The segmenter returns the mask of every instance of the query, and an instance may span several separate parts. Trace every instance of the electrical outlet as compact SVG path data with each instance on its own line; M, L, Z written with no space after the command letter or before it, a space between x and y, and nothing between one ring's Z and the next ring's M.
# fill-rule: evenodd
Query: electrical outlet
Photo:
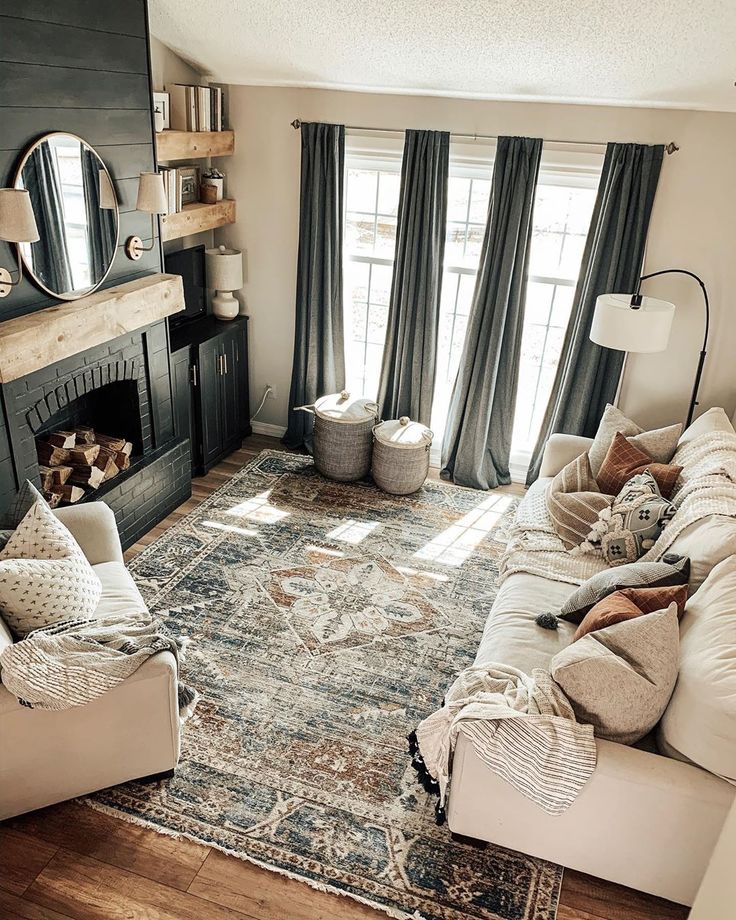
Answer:
M265 384L265 387L270 387L270 390L267 395L267 399L277 399L277 390L275 386L270 384Z

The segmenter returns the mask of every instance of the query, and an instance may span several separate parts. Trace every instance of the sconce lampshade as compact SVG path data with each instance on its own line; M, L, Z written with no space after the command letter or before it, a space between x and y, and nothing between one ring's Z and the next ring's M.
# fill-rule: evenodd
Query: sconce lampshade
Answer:
M168 210L168 203L163 178L159 173L140 173L139 185L136 208L140 211L152 214L166 214Z
M589 337L594 343L608 348L635 353L651 353L664 351L667 347L675 311L675 305L666 301L650 297L642 297L640 308L632 308L631 303L632 294L604 294L597 298Z
M18 189L6 188L0 190L0 240L17 243L39 241L39 234L29 193L26 189Z
M217 248L206 250L207 286L218 291L237 291L243 287L243 272L242 251L234 249L227 249L224 245Z
M101 209L108 210L115 210L117 206L117 198L108 172L104 169L99 169L99 205Z

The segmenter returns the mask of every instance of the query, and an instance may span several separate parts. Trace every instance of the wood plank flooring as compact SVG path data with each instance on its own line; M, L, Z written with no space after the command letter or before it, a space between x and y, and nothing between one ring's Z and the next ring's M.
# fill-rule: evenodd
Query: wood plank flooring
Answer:
M351 900L314 890L305 885L185 839L163 836L70 801L16 818L0 826L0 917L4 920L244 920L378 920L385 915ZM688 909L574 871L565 872L557 920L684 920ZM185 515L261 450L280 446L273 438L251 436L242 447L204 477L194 480L192 497L126 553L129 559ZM520 492L520 487L510 486L507 491Z

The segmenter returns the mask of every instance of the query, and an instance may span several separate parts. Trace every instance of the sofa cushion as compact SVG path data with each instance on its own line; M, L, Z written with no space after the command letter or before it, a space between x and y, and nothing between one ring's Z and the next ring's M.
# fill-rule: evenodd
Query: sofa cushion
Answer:
M659 726L658 737L660 748L666 754L689 760L736 784L736 556L732 555L714 567L702 585L688 601L680 629L680 649L679 676L672 698Z
M631 478L646 471L650 472L657 484L662 495L667 499L671 495L682 468L676 465L655 462L652 457L620 433L616 432L596 478L601 491L616 495L625 487Z
M713 407L700 416L682 433L677 446L680 447L703 435L718 432L735 433L733 425L723 409L719 407Z
M575 625L561 622L558 632L539 630L535 624L535 616L549 607L550 603L556 606L560 606L574 589L573 585L546 579L542 577L525 573L515 573L507 577L501 585L486 624L474 663L481 665L500 663L510 665L528 674L535 668L548 669L552 657L572 641Z
M625 744L632 744L646 735L658 722L668 703L677 679L679 637L677 608L674 602L665 610L626 620L588 634L555 656L550 665L550 673L569 699L578 720L593 725L597 737Z
M641 427L627 417L618 408L608 404L600 421L596 435L589 451L591 466L594 476L598 476L599 471L616 433L620 432L630 440L635 446L644 451L657 463L669 463L673 455L683 427L679 424L644 432Z
M90 617L94 612L103 590L99 579L69 531L54 515L44 500L40 498L25 516L0 554L0 608L3 618L15 636L23 636L32 630L72 617Z
M615 591L628 587L655 587L672 585L687 584L689 572L689 559L671 554L666 554L660 562L636 562L597 573L573 591L560 609L559 617L564 620L578 624L589 610L599 601Z
M676 538L669 548L671 552L689 557L691 563L689 583L690 594L694 594L704 582L714 567L727 558L736 553L736 519L722 515L713 514L700 519L687 527Z
M589 633L631 618L663 609L676 602L679 617L683 616L687 594L687 586L683 584L678 586L667 586L651 588L628 588L617 591L598 602L585 616L575 632L574 641L578 640Z
M571 549L581 544L590 534L591 529L598 519L599 512L611 505L613 495L603 495L592 473L587 452L583 453L564 467L553 479L546 494L547 509L554 526L555 530L567 549Z
M147 613L147 607L131 575L122 563L113 561L92 566L102 585L102 593L95 613L96 617L134 613Z

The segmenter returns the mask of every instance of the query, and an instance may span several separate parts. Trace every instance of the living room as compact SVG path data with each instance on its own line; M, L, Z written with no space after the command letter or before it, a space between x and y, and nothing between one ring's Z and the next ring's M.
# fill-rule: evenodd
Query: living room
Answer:
M727 292L734 288L736 94L732 64L733 11L719 3L594 6L586 3L341 5L159 0L2 3L0 7L0 401L0 916L29 918L424 918L428 920L722 920L733 915L736 832L736 396L732 368L736 337Z

